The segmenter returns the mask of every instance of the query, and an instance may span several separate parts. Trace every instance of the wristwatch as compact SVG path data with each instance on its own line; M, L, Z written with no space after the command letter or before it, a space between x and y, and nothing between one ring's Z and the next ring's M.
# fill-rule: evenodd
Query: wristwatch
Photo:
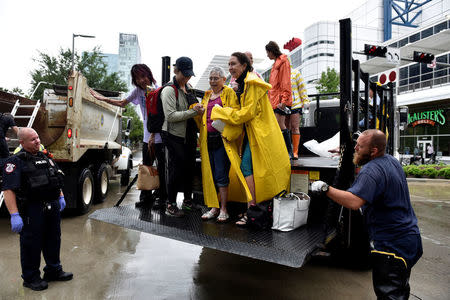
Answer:
M321 189L322 189L322 192L326 192L324 193L328 192L329 188L329 185L326 183L324 183L324 184Z

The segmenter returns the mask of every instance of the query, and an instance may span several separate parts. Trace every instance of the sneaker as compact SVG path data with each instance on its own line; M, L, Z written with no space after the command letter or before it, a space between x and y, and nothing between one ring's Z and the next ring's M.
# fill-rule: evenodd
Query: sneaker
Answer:
M173 205L168 205L165 212L166 215L176 217L182 217L184 216L184 212L178 208L175 204L171 204Z
M25 281L23 282L23 286L31 289L35 291L39 291L44 290L48 288L48 283L40 278L41 277L37 277L37 278L31 281Z
M182 209L185 210L192 210L194 209L194 205L192 200L190 199L185 199L183 200Z

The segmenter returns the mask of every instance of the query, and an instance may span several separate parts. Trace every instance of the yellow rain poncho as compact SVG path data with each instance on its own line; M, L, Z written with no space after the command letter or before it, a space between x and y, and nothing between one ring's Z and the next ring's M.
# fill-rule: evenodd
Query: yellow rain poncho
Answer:
M256 203L273 198L278 193L283 190L288 190L291 168L290 160L281 131L277 122L267 93L271 86L249 71L244 81L245 87L240 99L240 109L228 107L214 107L211 116L213 120L219 119L228 124L239 125L244 124L252 155L253 173L255 184ZM234 200L234 190L229 189L229 199ZM227 125L222 135L227 138ZM231 147L232 152L238 150ZM236 156L238 152L230 154Z
M222 134L228 138L223 140L225 149L231 163L229 175L230 179L229 192L234 196L228 198L233 201L246 202L250 200L251 196L244 178L240 169L240 165L241 161L239 156L238 147L243 130L242 124L235 126L228 124ZM200 132L200 142L201 164L203 193L205 204L209 207L219 207L218 195L214 185L207 144L207 114L205 113L196 119ZM240 106L236 94L231 88L224 86L220 96L221 98L223 107L239 110ZM201 103L206 110L212 91L206 91Z

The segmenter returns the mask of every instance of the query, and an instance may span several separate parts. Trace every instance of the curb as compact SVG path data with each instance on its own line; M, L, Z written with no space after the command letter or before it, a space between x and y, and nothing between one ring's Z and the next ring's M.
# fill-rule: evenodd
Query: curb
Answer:
M450 183L450 180L448 179L442 179L424 178L408 178L408 177L406 178L408 182L424 182L441 183Z

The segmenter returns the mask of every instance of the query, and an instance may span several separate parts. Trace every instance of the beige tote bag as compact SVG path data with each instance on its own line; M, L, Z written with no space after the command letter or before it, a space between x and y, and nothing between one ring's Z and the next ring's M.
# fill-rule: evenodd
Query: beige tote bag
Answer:
M160 184L158 172L156 167L143 165L142 164L138 166L138 170L137 189L140 190L154 190L159 188Z

